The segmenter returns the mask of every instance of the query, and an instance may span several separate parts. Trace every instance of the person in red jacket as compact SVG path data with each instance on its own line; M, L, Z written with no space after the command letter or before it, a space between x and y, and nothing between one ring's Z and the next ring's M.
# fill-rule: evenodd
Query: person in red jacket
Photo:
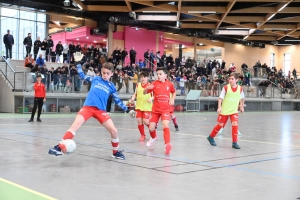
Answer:
M38 113L37 120L38 122L42 122L40 118L40 117L42 110L43 103L46 102L46 94L45 85L41 82L42 78L41 75L38 75L37 78L37 82L33 85L35 93L34 100L34 108L33 106L31 117L29 121L27 122L33 122L35 113L38 106Z

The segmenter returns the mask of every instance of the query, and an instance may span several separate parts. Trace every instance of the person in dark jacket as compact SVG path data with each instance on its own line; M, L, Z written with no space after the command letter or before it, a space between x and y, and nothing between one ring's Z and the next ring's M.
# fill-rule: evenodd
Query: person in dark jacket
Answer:
M124 49L121 53L122 64L123 63L125 62L125 59L128 55L128 53L125 47Z
M81 42L78 42L75 48L76 52L81 52L82 50L80 43Z
M70 59L71 61L71 58L73 62L74 60L74 53L76 52L76 48L74 44L74 42L71 42L69 45Z
M132 49L130 51L130 65L135 64L136 56L137 52L133 49L135 48L133 46Z
M52 37L50 34L48 37L46 49L46 61L51 61L51 53L54 46L53 39L52 41Z
M56 62L60 62L60 56L62 55L63 47L61 43L61 42L60 40L56 46L56 51L55 49L56 55Z
M41 49L42 55L45 59L46 55L45 57L46 53L47 44L47 40L45 37L43 41L41 44Z
M28 57L28 56L31 52L32 44L31 33L28 33L28 34L27 38L26 36L23 42L24 46L25 44L26 52L26 57Z
M6 53L6 59L9 58L11 59L12 57L12 45L14 45L14 37L10 34L10 30L7 30L7 34L4 35L3 40L4 45L5 43Z
M40 41L40 37L37 37L37 39L34 43L34 60L36 60L37 56L39 50L42 45L42 42Z

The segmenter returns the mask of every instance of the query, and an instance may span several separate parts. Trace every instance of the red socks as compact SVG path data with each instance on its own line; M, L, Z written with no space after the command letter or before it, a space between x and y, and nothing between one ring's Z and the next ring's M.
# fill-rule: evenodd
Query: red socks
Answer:
M118 151L119 143L119 138L115 139L114 140L112 137L111 142L113 149L113 154L114 154Z
M156 130L152 131L153 132L150 131L151 138L154 138L152 139L156 138Z
M75 132L68 130L65 134L63 138L63 140L69 139L73 139L75 135Z
M238 140L238 126L232 126L232 138L233 142L237 142Z
M218 123L213 129L210 135L211 138L214 138L218 133L222 127L222 125L221 127Z
M163 129L164 135L165 144L171 143L170 142L170 129L169 128L165 128Z
M175 114L174 117L172 119L174 125L177 125L177 120Z
M142 125L138 125L138 128L141 135L144 136L145 135L144 128L144 124L140 124Z

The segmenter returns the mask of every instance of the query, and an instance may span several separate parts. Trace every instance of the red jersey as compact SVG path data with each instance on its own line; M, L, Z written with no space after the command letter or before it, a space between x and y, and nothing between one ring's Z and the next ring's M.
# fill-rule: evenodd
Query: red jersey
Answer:
M163 112L173 111L173 107L169 104L170 100L170 94L173 93L171 94L175 93L175 89L173 85L170 81L166 80L167 81L163 82L156 80L151 84L155 86L154 87L153 89L147 91L147 93L149 93L153 92L154 99L154 103L152 108L152 112L160 113Z
M39 84L37 81L34 85L35 97L44 98L46 97L46 94L45 85L42 83Z

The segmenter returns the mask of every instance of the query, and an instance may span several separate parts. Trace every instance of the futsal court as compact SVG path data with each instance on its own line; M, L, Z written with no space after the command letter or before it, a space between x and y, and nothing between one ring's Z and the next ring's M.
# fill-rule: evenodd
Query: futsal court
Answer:
M120 138L120 149L123 149L127 160L117 160L110 157L112 153L109 134L95 119L91 119L80 128L74 139L77 145L76 153L56 157L48 154L48 149L56 145L74 120L75 114L42 114L43 123L28 123L29 115L13 114L0 114L0 148L1 152L0 161L0 200L27 200L48 199L71 200L133 200L137 199L156 200L210 199L269 200L273 199L282 200L296 199L300 197L300 117L299 112L250 112L239 115L239 130L243 134L239 139L240 150L231 149L231 127L228 123L222 134L216 137L217 147L211 146L206 138L216 124L217 112L207 113L176 113L180 130L176 132L171 121L171 141L173 148L169 156L164 155L164 145L161 124L158 128L158 139L151 148L147 148L144 142L139 141L140 136L137 127L137 121L122 113L115 113L111 116L118 130Z

